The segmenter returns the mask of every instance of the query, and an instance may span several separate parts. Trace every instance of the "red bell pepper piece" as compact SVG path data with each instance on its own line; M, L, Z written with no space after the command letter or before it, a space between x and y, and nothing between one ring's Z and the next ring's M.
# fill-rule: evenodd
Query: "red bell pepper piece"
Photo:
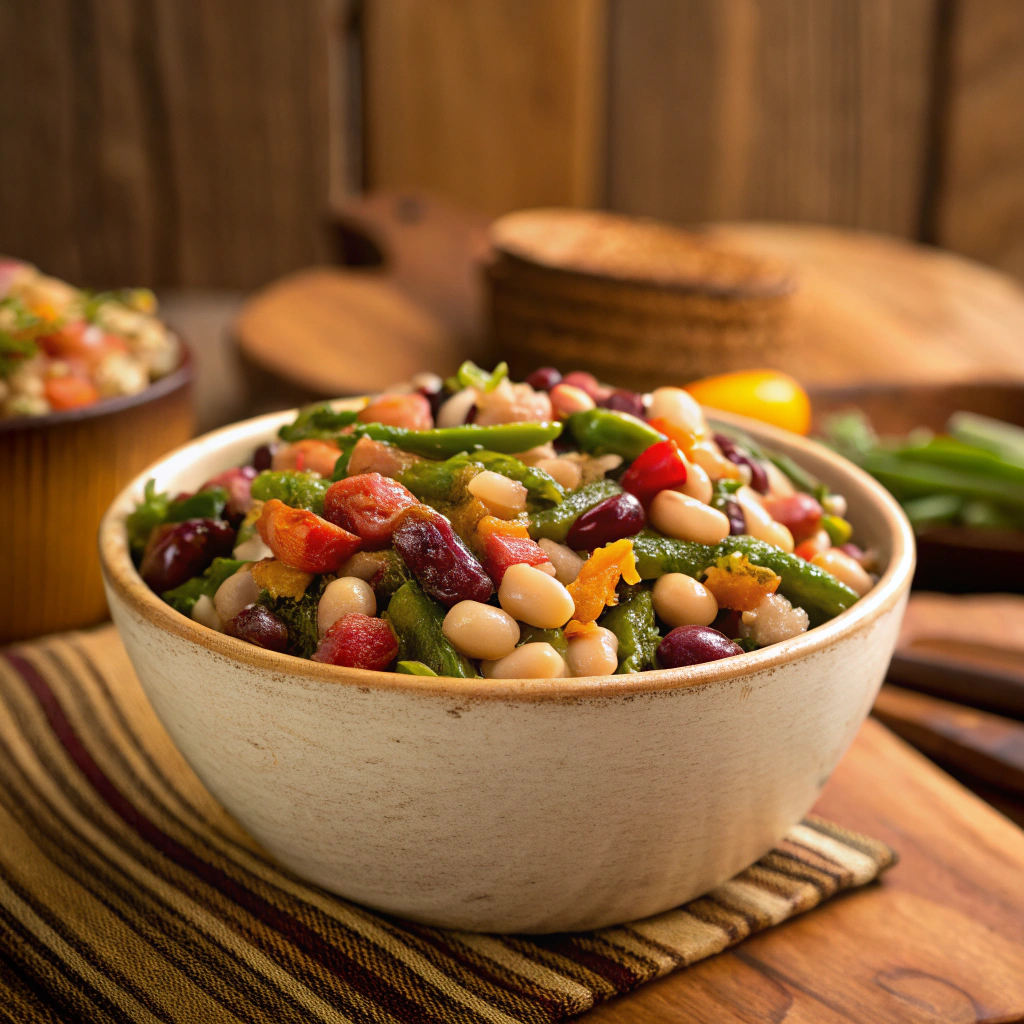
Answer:
M299 570L315 574L334 572L353 554L364 545L359 537L308 511L289 507L276 498L265 503L257 525L258 532L278 560Z
M642 452L622 476L620 481L624 489L637 497L646 508L659 491L679 486L687 481L687 465L686 460L677 443L670 439L652 445Z
M366 550L380 550L390 545L397 515L404 510L421 502L401 483L374 471L345 478L336 482L327 490L324 501L324 519L360 537Z
M390 624L385 620L354 612L343 616L329 628L320 641L316 652L311 656L311 660L329 664L380 671L388 667L398 655L398 641Z
M483 565L488 574L494 582L495 586L499 586L506 571L511 565L524 563L535 567L550 560L544 551L534 540L493 531L484 537L481 544Z

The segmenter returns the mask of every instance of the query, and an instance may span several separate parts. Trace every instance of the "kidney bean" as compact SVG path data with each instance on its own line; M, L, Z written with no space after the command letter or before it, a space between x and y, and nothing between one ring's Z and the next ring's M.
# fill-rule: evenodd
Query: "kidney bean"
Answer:
M146 546L140 565L140 574L153 591L161 593L174 588L204 571L216 557L229 557L234 544L235 532L225 521L211 519L190 519L182 522L162 524L153 531Z
M463 600L487 601L494 593L493 583L480 563L456 534L447 518L427 506L417 504L398 515L393 535L393 543L400 556L426 592L448 608Z
M661 641L657 650L658 664L664 668L675 668L699 664L733 656L743 653L742 648L723 634L708 626L690 625L673 628Z
M225 624L225 632L229 635L261 648L279 652L286 651L288 640L288 631L284 622L265 607L254 604L245 608Z
M527 377L525 382L536 390L548 392L556 385L562 381L562 374L555 367L542 367L535 370Z
M645 408L642 398L638 393L623 389L617 389L605 398L599 400L598 405L608 409L627 413L642 419L645 415Z
M311 660L334 665L372 670L384 670L394 661L398 653L398 642L393 629L387 621L357 612L352 612L339 619L329 628L320 641L316 652L311 656Z
M721 509L729 520L730 530L730 535L740 535L747 532L746 521L744 513L738 502L731 498L723 502Z
M619 539L636 535L646 526L647 518L640 500L627 490L606 499L579 516L568 531L566 542L573 550L593 550Z
M685 483L688 477L688 465L676 442L667 440L653 444L640 454L625 472L620 481L624 489L637 497L646 508L659 491L678 487Z
M713 438L727 460L737 465L745 465L750 469L751 475L750 486L759 493L764 495L768 494L770 488L767 473L761 463L727 437L717 432Z
M593 374L583 371L573 371L563 377L561 383L575 387L585 392L596 402L608 397L612 389L600 383Z
M277 443L260 445L254 452L252 462L253 468L258 472L262 472L271 468L274 454L278 446Z

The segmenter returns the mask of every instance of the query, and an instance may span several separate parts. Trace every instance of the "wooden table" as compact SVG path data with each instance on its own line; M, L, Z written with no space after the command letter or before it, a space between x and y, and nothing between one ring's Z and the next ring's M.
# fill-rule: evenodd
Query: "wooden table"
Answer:
M583 1019L589 1024L648 1024L790 1022L893 1024L975 1021L1019 1021L1024 1019L1024 833L871 719L835 773L815 808L820 814L891 843L902 859L877 885L842 896L805 915L752 938L733 949L595 1009Z

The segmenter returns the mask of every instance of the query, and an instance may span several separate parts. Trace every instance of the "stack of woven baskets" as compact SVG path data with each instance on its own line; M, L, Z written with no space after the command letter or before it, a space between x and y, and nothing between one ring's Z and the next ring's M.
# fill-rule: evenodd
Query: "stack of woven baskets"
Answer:
M788 266L719 246L698 233L685 232L656 222L594 211L549 209L521 211L500 218L492 227L493 260L488 268L492 342L496 357L507 359L513 376L524 376L538 365L551 364L564 368L583 369L627 387L646 389L667 379L682 380L735 369L773 364L772 355L785 345L788 314L796 283Z

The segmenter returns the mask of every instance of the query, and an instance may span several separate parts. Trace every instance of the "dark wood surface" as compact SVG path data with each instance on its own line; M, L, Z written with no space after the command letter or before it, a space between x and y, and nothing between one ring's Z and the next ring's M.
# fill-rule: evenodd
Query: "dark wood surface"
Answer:
M815 808L819 813L889 842L902 858L877 885L844 896L726 952L594 1010L584 1020L612 1024L682 1024L688 1022L724 1024L786 1021L831 1024L930 1024L972 1021L1020 1021L1024 1012L1024 833L871 719L837 769Z

